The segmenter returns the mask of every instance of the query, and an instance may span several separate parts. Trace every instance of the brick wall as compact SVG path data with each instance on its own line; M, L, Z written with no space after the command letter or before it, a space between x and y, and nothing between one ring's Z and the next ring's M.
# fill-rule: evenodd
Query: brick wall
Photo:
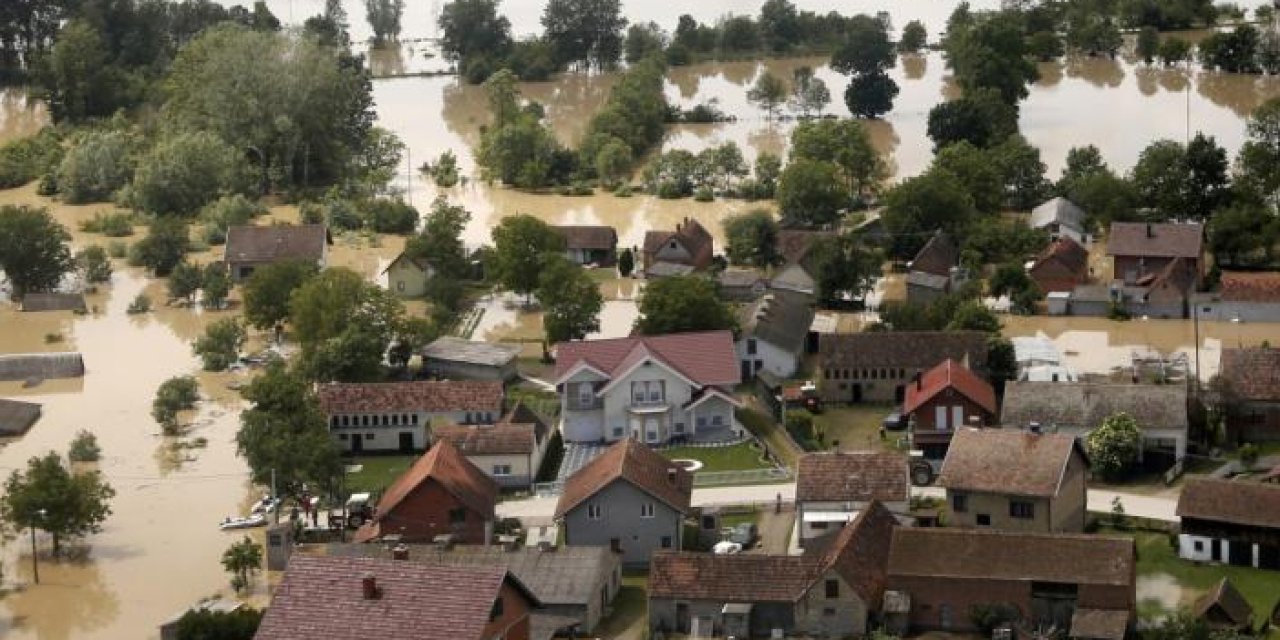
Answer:
M481 640L488 640L496 638L503 640L530 640L530 604L526 597L509 583L504 583L500 593L503 605L503 613L486 626Z
M454 533L456 542L467 544L483 544L485 540L486 524L485 515L466 508L437 482L429 479L404 498L396 508L381 520L381 535L402 533L404 542L431 542L436 535ZM459 525L451 524L450 511L455 509L466 509L464 522Z

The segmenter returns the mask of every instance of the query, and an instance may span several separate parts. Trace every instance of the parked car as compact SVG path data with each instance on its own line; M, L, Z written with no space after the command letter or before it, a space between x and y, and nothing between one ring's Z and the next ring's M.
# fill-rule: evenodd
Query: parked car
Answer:
M747 549L751 548L758 539L758 526L754 523L741 523L732 527L727 527L722 530L722 540L728 541L741 545L742 548Z
M731 555L740 553L743 549L742 545L737 543L725 540L715 544L713 548L713 553L719 555Z
M882 425L886 430L895 431L905 429L906 425L906 421L904 420L901 412L901 408L896 409L883 420Z

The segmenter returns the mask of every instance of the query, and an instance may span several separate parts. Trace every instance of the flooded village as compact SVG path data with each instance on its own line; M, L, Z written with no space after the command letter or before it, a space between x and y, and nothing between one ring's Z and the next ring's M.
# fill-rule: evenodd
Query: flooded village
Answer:
M585 157L641 61L600 70L588 59L562 63L544 80L510 83L519 114L503 125L492 83L468 82L466 55L447 51L449 6L488 6L488 0L400 2L393 36L372 24L375 1L270 0L236 14L233 0L218 0L231 36L278 54L270 38L325 41L320 18L345 10L343 33L370 71L363 136L376 126L401 143L388 153L329 120L292 124L348 98L282 93L304 105L274 121L271 147L230 142L233 171L202 200L166 206L163 184L195 179L164 167L163 139L263 135L245 123L219 124L220 114L250 107L205 97L195 85L226 73L268 86L240 57L213 71L177 52L204 41L169 17L171 48L106 84L156 84L102 115L72 115L75 101L30 79L0 88L0 148L55 133L61 159L89 140L123 136L129 176L94 197L72 197L64 161L0 190L0 217L42 208L65 232L69 255L97 245L110 254L107 280L89 284L82 266L30 290L0 271L0 374L11 356L16 374L0 377L0 416L39 414L0 442L0 475L28 473L28 462L92 432L102 456L65 465L72 477L95 474L113 489L109 515L64 541L17 513L0 552L0 638L179 638L177 619L193 607L254 610L246 638L395 636L435 638L918 637L1173 638L1280 637L1280 351L1280 274L1273 247L1241 241L1242 260L1208 216L1172 215L1137 190L1081 214L1079 230L970 240L950 219L958 204L1012 229L1039 228L1037 207L1066 192L1074 151L1091 144L1102 167L1127 182L1158 139L1189 144L1201 133L1223 154L1222 189L1257 189L1211 212L1242 211L1238 234L1280 240L1269 161L1238 160L1261 147L1257 114L1280 95L1276 73L1223 71L1196 58L1169 64L1142 60L1140 29L1126 27L1115 55L1021 55L1035 72L1012 107L1012 126L1043 164L1033 202L1016 202L1022 183L997 184L993 210L937 192L904 206L894 189L939 174L938 106L978 96L943 43L959 2L795 0L794 11L868 17L896 47L910 22L925 26L928 47L890 52L891 108L853 118L844 93L851 81L828 43L726 54L717 47L659 68L666 119L653 145L632 152L613 183ZM851 122L860 133L830 142L841 204L739 195L773 156L786 174L806 126ZM669 49L682 13L709 30L762 13L759 3L716 0L683 6L623 1L626 25L657 24ZM493 132L527 117L551 137L540 184L517 186L495 158ZM742 172L679 198L658 197L671 151L702 159L731 142ZM767 75L791 83L803 67L830 89L826 118L803 119L780 97L778 118L753 93ZM277 295L280 317L259 322L252 275L284 262L318 266ZM182 249L164 277L134 255L167 217L185 218ZM505 0L495 6L516 41L543 37L547 0ZM75 25L102 29L129 12L77 15L69 7L34 55L39 60ZM865 141L878 159L867 186L849 188L840 150ZM199 399L159 423L157 389L189 375ZM1091 435L1116 422L1135 425L1119 472ZM1158 36L1196 44L1237 28L1224 6L1216 27L1196 21ZM234 197L251 211L210 242L205 211ZM220 367L196 344L232 321L243 332ZM255 421L298 438L259 456L246 432ZM377 202L405 204L413 220L396 233L376 227ZM953 158L959 186L980 195L984 162ZM1037 275L1062 246L1075 253L1065 284ZM41 374L45 354L78 353L83 372ZM347 63L341 37L291 59ZM1271 4L1249 0L1237 7L1270 38ZM973 1L975 17L1053 4ZM86 179L110 182L111 157L87 155ZM71 294L74 309L34 310L45 290ZM744 238L727 228L760 212L773 226ZM904 232L898 208L946 210ZM1162 240L1194 225L1195 248L1179 254ZM326 455L288 455L316 427ZM247 538L261 558L228 564L229 548ZM174 63L208 74L189 84L163 79ZM224 301L201 295L216 271L229 280ZM319 248L299 249L294 234L321 224ZM174 281L186 266L205 279L176 296ZM720 114L710 122L670 121L708 105ZM513 219L538 239L503 244ZM414 613L436 607L445 621L428 630ZM240 225L257 228L272 240L231 239ZM456 158L454 181L437 175L446 151ZM311 319L294 296L315 283ZM128 233L102 233L103 218L120 217ZM377 623L333 614L378 609ZM1004 291L993 291L1010 268L1020 276ZM0 54L23 46L2 32ZM572 155L572 180L554 176ZM114 34L98 46L128 47ZM284 505L262 508L273 490ZM610 231L602 245L581 238Z

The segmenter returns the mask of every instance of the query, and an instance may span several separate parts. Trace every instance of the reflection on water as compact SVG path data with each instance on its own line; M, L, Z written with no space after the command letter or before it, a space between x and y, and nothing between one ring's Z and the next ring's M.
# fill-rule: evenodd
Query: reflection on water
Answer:
M474 329L471 338L475 340L511 342L523 343L525 357L541 356L541 342L544 336L542 312L535 307L529 308L524 305L524 297L509 293L488 294L478 302L477 307L482 314ZM630 334L632 327L639 316L635 295L640 286L627 286L627 281L611 281L602 284L602 291L606 298L599 315L600 331L588 335L587 339L624 337Z
M1136 584L1136 595L1139 608L1143 610L1159 609L1165 611L1176 611L1191 604L1197 595L1195 590L1183 587L1174 576L1161 572L1137 575Z
M0 87L0 143L16 138L27 136L36 133L48 120L47 109L42 101L29 99L25 89L17 87Z
M0 626L5 637L24 637L33 635L43 640L64 640L91 636L98 630L115 624L121 615L120 596L107 586L97 561L89 558L67 559L54 563L43 551L39 559L40 585L8 594L3 601L14 614L7 628ZM28 585L34 576L28 545L16 545L26 549L16 555L11 579ZM99 545L92 551L95 556L119 558L140 553L140 548L112 548Z

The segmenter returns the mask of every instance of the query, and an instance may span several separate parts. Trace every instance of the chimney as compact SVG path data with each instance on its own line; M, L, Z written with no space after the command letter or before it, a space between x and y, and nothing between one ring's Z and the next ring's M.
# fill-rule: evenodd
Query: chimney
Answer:
M676 469L673 467L667 469L667 479L670 484L675 485L676 483L677 473Z
M1042 432L1041 426L1039 422L1034 422L1034 421L1029 424L1028 431L1033 434L1041 434Z
M377 585L375 576L371 573L367 573L362 576L362 586L363 598L366 600L374 600L380 598L380 591Z
M409 560L409 549L407 545L403 544L399 544L392 549L392 559L397 560Z
M922 371L917 369L914 375L913 374L912 381L914 382L917 391L922 391Z
M1148 222L1146 225L1146 238L1154 238L1154 234L1153 227L1152 223Z

